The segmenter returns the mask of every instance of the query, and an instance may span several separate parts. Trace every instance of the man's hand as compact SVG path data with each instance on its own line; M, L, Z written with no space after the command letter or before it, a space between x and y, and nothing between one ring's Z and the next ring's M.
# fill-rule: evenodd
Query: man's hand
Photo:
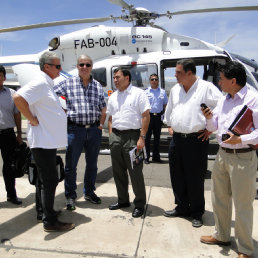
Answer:
M222 142L228 144L234 144L232 145L238 144L242 142L241 139L241 137L233 134L232 132L227 132L227 134L231 135L229 136L231 137L226 140Z
M37 126L39 123L38 119L36 118L38 117L33 117L30 121L29 119L29 123L33 126Z
M145 140L141 137L140 136L137 142L137 150L139 150L143 149L143 148L145 145Z
M21 132L17 132L17 134L16 139L19 144L23 144L21 143L23 142Z
M199 140L201 137L202 141L207 141L208 140L210 135L211 135L212 132L211 132L206 129L198 131L198 133L201 133L198 137Z
M206 119L211 119L213 115L211 110L209 109L211 108L201 108L202 112Z
M173 135L173 129L170 127L168 127L168 131L171 136Z

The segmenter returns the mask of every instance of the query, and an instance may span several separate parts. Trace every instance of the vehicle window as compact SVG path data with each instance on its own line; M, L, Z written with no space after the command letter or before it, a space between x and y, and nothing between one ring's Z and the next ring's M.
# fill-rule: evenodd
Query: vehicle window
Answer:
M106 68L97 68L92 70L92 74L93 78L99 82L103 87L106 87L107 85L106 70Z
M194 58L194 59L196 66L196 75L202 79L206 80L211 82L220 89L219 84L219 78L218 65L221 64L225 64L226 62L225 58L220 58L206 57L204 58ZM161 67L163 67L163 70L161 70L161 86L165 88L167 94L169 94L170 90L177 82L176 78L175 77L175 68L177 60L163 60L161 63Z
M157 65L155 64L146 64L142 65L132 65L122 66L130 70L132 78L132 85L139 87L143 89L147 88L149 85L149 76L154 73L158 73ZM113 82L113 76L112 77L112 88L115 89L115 86ZM116 66L112 68L112 75L113 75L113 71L118 67Z
M175 67L169 67L165 69L164 70L164 76L165 90L168 95L170 91L170 90L177 82L177 80L175 76ZM204 73L204 66L202 65L200 66L196 66L196 75L202 79L203 79ZM213 79L208 77L205 79L209 81Z

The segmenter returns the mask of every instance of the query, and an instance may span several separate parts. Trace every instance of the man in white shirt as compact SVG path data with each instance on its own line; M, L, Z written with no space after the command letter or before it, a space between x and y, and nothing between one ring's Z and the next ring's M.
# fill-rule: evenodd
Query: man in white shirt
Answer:
M170 171L171 181L175 199L176 208L172 210L164 212L164 216L170 217L185 216L192 216L192 226L199 227L203 225L202 216L205 211L204 188L204 180L207 169L208 140L210 133L205 128L206 124L202 114L200 104L204 103L213 110L218 100L222 95L218 88L211 83L200 79L196 75L196 68L193 60L189 59L185 59L177 61L175 76L178 82L171 90L165 113L165 122L168 126L168 131L173 137L169 155Z
M56 154L57 148L64 147L67 145L67 120L66 115L60 104L59 100L53 89L54 82L52 80L59 76L61 68L60 59L52 52L44 52L40 58L39 61L41 71L37 79L29 83L17 91L17 93L13 96L16 106L29 121L27 133L28 142L32 152L37 168L41 191L41 202L43 210L43 222L45 232L62 231L74 229L75 225L71 223L64 223L57 220L58 213L54 209L55 190L58 183L58 176L56 168Z
M258 144L258 94L248 89L246 84L247 78L244 66L235 61L220 67L220 85L223 91L227 93L218 103L216 107L212 112L207 108L202 111L207 120L207 124L206 128L211 131L217 131L217 140L220 146L213 168L212 175L212 187L211 191L213 211L215 224L215 230L214 235L202 236L200 241L207 244L230 245L230 238L232 223L232 203L234 203L235 211L234 221L235 235L239 258L249 258L254 252L254 245L252 237L253 221L253 204L256 188L257 162L257 158L255 150L249 146ZM247 106L252 112L249 118L253 124L253 129L249 132L245 132L239 136L227 130L244 107ZM244 124L248 127L248 121ZM224 138L224 134L229 137Z
M144 91L136 87L131 85L131 76L130 71L120 67L114 71L114 82L118 90L113 93L109 99L107 110L110 137L109 140L114 178L117 190L118 198L118 202L109 206L110 211L130 206L128 190L128 184L129 184L127 171L128 169L135 197L134 202L135 207L133 211L132 216L136 218L143 216L146 202L146 194L143 174L142 170L143 166L143 162L132 169L129 152L134 146L139 150L144 149L146 134L150 119L149 111L150 109L150 105L147 96Z

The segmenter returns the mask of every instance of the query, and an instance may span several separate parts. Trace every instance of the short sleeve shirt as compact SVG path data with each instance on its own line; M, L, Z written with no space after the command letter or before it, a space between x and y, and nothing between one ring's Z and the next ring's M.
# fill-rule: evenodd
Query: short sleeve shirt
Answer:
M115 128L119 130L137 129L141 129L141 125L142 113L143 113L151 108L147 96L143 90L131 85L127 89L122 92L118 90L113 93L110 97L108 101L107 112L108 115L112 116L112 128Z
M40 124L36 126L31 126L28 122L27 133L28 143L31 148L42 148L49 149L65 147L67 144L67 118L65 113L61 106L60 102L58 98L53 89L54 84L52 79L45 73L41 72L38 78L19 89L16 93L21 96L28 102L30 110L34 116L36 116Z
M16 91L7 87L3 87L1 91L0 89L0 129L3 129L12 128L16 126L14 116L14 114L19 113L19 112L14 103L13 100L12 96L15 92Z

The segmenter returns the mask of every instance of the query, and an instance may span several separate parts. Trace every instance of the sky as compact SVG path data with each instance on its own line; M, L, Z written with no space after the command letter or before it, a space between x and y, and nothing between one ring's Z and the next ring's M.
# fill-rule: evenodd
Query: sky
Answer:
M230 12L199 14L191 14L174 16L171 20L165 17L155 20L155 24L162 27L171 33L194 37L212 43L216 43L228 39L231 35L235 35L233 39L226 45L225 49L230 52L239 54L251 59L258 61L258 11L242 11L240 12ZM4 28L46 22L72 19L89 18L116 16L121 16L121 7L111 3L107 0L78 0L74 1L68 0L46 0L42 1L28 0L1 0L0 28ZM54 37L99 24L110 26L131 26L131 24L121 21L114 23L110 21L108 22L73 25L36 29L24 31L4 33L0 33L0 55L3 56L25 54L34 54L47 49L49 41ZM127 3L135 6L133 7L143 7L151 11L162 13L195 9L251 5L258 5L258 0L215 0L211 1L203 0L136 0L126 0Z

